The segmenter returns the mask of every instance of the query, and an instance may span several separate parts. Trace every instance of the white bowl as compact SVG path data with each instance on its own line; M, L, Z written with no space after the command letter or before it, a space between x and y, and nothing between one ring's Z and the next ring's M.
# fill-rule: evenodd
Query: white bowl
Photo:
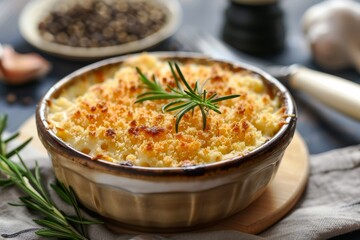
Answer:
M178 28L181 20L181 6L177 0L152 0L161 5L164 6L168 21L164 25L160 30L142 39L118 45L113 46L88 48L82 47L74 47L60 44L48 41L42 38L38 29L38 25L54 8L58 0L33 0L27 4L21 13L19 20L19 24L20 32L25 39L32 45L37 48L50 54L70 59L85 60L97 59L129 53L144 50L154 46L172 36Z

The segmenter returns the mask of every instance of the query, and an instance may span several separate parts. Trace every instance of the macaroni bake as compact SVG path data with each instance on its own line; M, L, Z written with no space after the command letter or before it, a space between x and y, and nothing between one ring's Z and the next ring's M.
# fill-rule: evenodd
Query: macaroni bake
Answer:
M209 95L215 93L219 96L239 93L240 97L223 101L218 103L221 114L209 110L205 131L203 128L201 111L197 108L192 112L186 113L179 125L179 131L175 132L175 121L174 112L162 112L162 106L166 104L168 100L147 101L135 104L136 96L146 91L135 68L138 67L149 79L153 74L165 88L169 86L174 87L175 83L167 61L145 53L128 59L112 74L108 77L99 79L95 82L88 79L79 79L76 83L64 89L61 94L50 102L50 108L47 118L51 130L60 138L74 148L90 156L95 160L100 159L121 164L151 167L182 167L205 164L220 161L245 154L264 143L273 136L285 122L285 108L282 104L282 99L270 91L270 87L263 83L260 76L247 70L238 69L216 62L208 62L184 61L179 64L186 79L193 87L197 80L207 81L205 87Z

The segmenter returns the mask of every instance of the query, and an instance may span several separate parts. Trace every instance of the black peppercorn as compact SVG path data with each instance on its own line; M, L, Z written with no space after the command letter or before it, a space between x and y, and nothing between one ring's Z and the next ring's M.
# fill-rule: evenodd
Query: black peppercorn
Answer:
M99 47L112 46L142 39L160 30L167 20L165 12L162 6L157 5L156 3L144 0L115 0L111 1L91 0L84 0L71 7L61 7L57 10L50 13L44 20L39 23L38 28L42 37L46 40L65 45L77 47Z

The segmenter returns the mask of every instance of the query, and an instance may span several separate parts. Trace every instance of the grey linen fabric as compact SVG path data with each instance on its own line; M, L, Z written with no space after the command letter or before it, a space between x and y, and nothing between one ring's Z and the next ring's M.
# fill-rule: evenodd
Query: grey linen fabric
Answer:
M307 188L301 200L287 216L270 228L257 236L234 231L220 231L197 233L187 233L170 236L161 236L148 234L136 235L115 234L100 225L92 225L88 230L91 240L123 240L127 239L140 240L159 240L170 239L174 240L197 239L223 240L242 239L324 239L343 234L351 231L360 229L360 146L354 146L317 155L311 156L310 163L311 167L310 176ZM33 233L40 227L31 221L39 217L23 207L14 207L7 204L9 202L17 202L22 193L13 188L0 189L0 239L42 239ZM29 166L34 166L34 159L36 159L41 167L44 182L47 186L54 181L50 160L35 150L29 148L24 150L22 154ZM57 205L66 212L72 212L71 208L63 203L54 193L50 191L52 197Z
M288 215L277 224L260 235L269 239L326 239L346 233L351 231L360 229L360 145L311 156L310 163L311 168L309 182L306 190L302 198L298 204Z

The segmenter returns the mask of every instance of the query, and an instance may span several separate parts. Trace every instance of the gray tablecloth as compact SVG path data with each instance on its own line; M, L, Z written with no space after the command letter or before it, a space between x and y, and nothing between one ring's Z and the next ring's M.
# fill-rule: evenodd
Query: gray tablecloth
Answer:
M178 240L189 239L217 239L221 240L234 239L324 239L360 229L360 146L354 146L317 155L311 156L310 163L311 167L308 185L303 197L290 213L275 225L257 236L234 231L222 231L199 233L187 233L170 237L159 236L146 234L136 236L113 234L102 226L94 225L89 228L89 235L92 240L104 239L108 240L139 239L174 239ZM13 187L0 190L0 239L42 239L33 233L40 228L31 220L39 217L30 213L26 208L9 206L7 202L16 202L21 193ZM27 148L22 153L29 166L33 166L36 158L41 167L46 185L54 181L54 177L49 159L33 149ZM72 211L69 207L63 204L51 190L51 195L60 208L66 211Z

